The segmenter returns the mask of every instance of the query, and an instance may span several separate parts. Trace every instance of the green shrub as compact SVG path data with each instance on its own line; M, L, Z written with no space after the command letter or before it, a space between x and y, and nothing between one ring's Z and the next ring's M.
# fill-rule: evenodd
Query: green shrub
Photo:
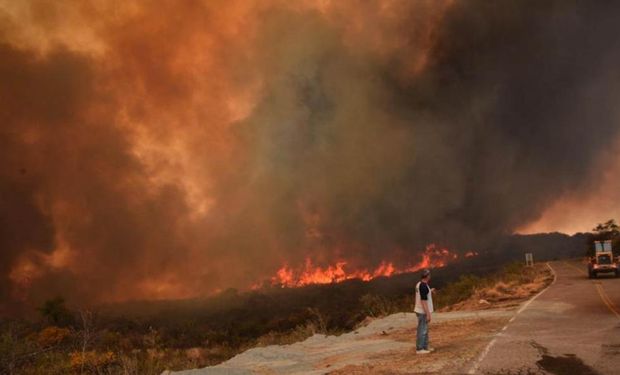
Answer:
M360 298L360 302L362 307L362 311L366 316L375 317L381 317L389 315L398 312L402 310L397 302L389 299L385 297L373 294L365 294Z
M257 339L257 346L282 345L292 344L293 343L302 341L318 332L315 322L310 321L305 324L297 326L293 330L286 332L278 332L272 331L262 336Z
M435 307L440 308L455 304L467 299L472 296L475 290L483 287L489 284L489 281L474 275L462 275L456 282L449 284L436 294L434 296Z

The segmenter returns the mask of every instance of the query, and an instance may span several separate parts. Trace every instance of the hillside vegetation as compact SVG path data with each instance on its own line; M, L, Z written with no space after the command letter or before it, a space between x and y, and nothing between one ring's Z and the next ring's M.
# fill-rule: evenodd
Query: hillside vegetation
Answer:
M295 289L278 288L243 294L231 289L207 301L131 304L120 307L104 307L97 311L72 311L66 308L62 299L57 298L46 302L40 309L41 319L34 321L5 318L0 324L0 372L12 374L55 374L78 373L101 374L157 374L166 369L186 369L217 364L251 347L276 344L287 344L302 340L316 333L336 335L354 329L370 319L412 309L412 286L417 280L414 274L365 282L355 280L338 284L313 286ZM486 308L499 302L516 301L533 293L547 280L534 269L528 269L517 263L513 263L487 277L470 273L457 278L456 267L448 267L434 271L433 284L441 290L435 298L439 309ZM145 313L144 309L151 309L150 315ZM483 298L487 303L478 304Z

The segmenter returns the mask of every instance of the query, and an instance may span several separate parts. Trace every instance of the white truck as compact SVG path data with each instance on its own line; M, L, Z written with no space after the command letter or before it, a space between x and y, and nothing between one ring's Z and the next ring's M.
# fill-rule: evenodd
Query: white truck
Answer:
M612 241L595 241L595 252L594 256L590 258L588 265L588 272L589 278L596 278L601 273L612 273L615 277L619 277L619 259L614 259L612 249Z

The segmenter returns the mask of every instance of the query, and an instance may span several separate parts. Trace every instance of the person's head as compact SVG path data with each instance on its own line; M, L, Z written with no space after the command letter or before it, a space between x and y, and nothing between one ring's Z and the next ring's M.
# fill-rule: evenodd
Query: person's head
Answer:
M429 269L424 269L421 274L421 280L427 282L431 279L431 273Z

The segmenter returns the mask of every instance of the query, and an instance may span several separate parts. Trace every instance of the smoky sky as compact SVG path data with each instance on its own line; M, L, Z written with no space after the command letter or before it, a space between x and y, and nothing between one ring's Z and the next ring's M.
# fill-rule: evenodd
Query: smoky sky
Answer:
M36 1L15 5L0 3L0 234L0 300L36 302L59 293L79 303L145 298L180 298L203 295L229 287L243 288L272 275L283 264L298 265L308 258L321 265L343 258L360 267L372 267L384 259L401 265L416 261L425 245L434 241L459 251L484 246L534 220L562 194L590 190L602 154L618 140L620 6L613 2L565 1L452 1L224 2L176 1L113 3L53 2Z

